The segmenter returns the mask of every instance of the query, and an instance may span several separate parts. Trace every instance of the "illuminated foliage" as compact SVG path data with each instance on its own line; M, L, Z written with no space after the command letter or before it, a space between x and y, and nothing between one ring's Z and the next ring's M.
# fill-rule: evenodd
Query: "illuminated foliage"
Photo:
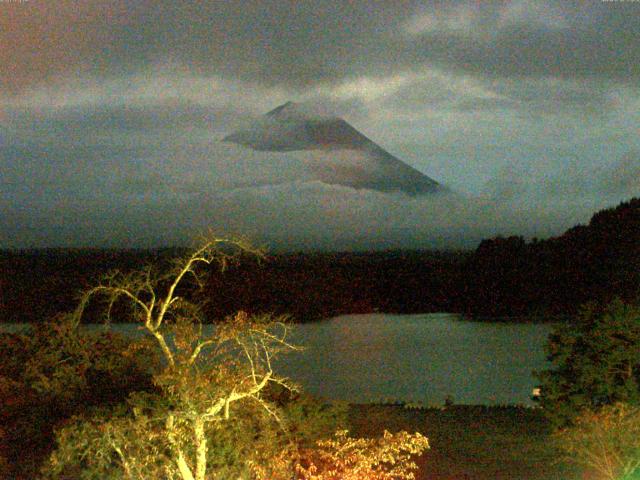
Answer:
M132 393L123 403L103 405L75 416L57 429L57 447L42 470L44 478L113 479L140 480L154 478L173 480L203 480L217 478L273 480L410 479L415 468L410 458L428 448L428 440L419 434L411 435L404 432L371 440L350 438L341 430L333 440L322 440L344 420L347 406L322 404L296 392L295 386L272 369L274 357L298 349L288 341L288 325L280 318L250 316L241 311L205 332L202 304L188 299L205 283L199 267L217 262L223 268L236 258L229 249L261 255L243 242L213 239L181 260L167 274L155 274L151 268L126 275L113 273L84 294L73 318L77 324L95 297L106 298L106 318L123 311L122 300L130 306L130 318L138 322L146 336L132 342L125 351L132 356L146 351L150 360L144 363L152 378L153 388Z
M385 431L383 437L374 439L354 438L349 437L347 430L337 431L334 438L317 442L317 448L307 452L308 456L302 463L297 466L297 472L300 480L407 480L415 478L414 471L418 466L410 460L412 456L421 454L430 447L427 438L418 433L411 435L404 431L394 434Z
M621 403L616 403L604 407L595 412L587 410L576 418L573 426L560 430L557 434L557 438L561 447L567 455L568 460L595 471L605 479L610 480L630 480L639 478L640 472L640 408Z
M218 263L223 267L235 258L225 247L262 254L241 241L214 238L177 263L168 274L156 275L150 268L127 275L113 273L83 295L75 316L77 323L90 301L98 295L107 298L107 313L108 318L121 298L132 306L132 317L140 323L153 344L145 343L138 345L142 349L154 348L161 360L152 366L152 378L157 391L132 394L125 405L77 418L58 431L59 449L53 454L45 472L54 478L75 469L81 478L149 478L157 476L170 479L205 480L211 465L228 465L234 463L215 456L225 449L211 450L211 439L235 431L244 419L256 417L245 410L253 407L278 422L278 414L264 394L268 386L273 383L292 388L285 379L275 375L271 362L278 354L296 348L287 342L288 327L283 321L266 317L251 318L243 312L217 325L211 334L204 334L201 306L188 300L179 292L188 278L196 288L204 283L198 266ZM230 450L233 455L237 450L235 444ZM250 454L245 462L254 460Z

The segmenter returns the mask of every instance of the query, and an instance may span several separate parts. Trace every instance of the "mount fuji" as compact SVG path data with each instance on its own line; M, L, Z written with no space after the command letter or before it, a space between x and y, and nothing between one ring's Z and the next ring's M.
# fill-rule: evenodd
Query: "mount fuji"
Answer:
M356 189L366 189L384 192L401 192L413 196L447 191L448 189L419 171L398 159L361 133L344 120L334 116L320 114L312 111L304 105L291 102L287 102L265 114L252 124L223 138L223 142L230 142L258 152L301 152L300 159L310 171L313 178L327 184L347 186Z

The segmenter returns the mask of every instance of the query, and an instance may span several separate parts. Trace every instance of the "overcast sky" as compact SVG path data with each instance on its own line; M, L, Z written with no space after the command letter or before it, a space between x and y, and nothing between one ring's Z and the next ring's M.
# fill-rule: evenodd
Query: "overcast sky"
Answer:
M0 247L85 246L150 246L180 243L206 229L245 234L275 250L472 246L481 238L495 234L547 237L588 219L593 212L640 193L640 2L626 1L375 1L153 0L0 0ZM339 116L401 160L456 192L456 196L416 196L328 185L308 177L294 154L262 155L221 143L221 138L288 100L311 103Z

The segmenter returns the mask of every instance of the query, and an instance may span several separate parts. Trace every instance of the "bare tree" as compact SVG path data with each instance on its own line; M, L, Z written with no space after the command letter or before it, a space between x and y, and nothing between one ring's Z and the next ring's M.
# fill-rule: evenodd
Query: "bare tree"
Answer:
M222 270L242 252L262 257L263 253L242 239L210 238L186 257L177 260L167 272L158 274L150 267L127 274L116 272L109 274L97 285L83 293L74 317L79 324L88 304L96 297L106 298L106 316L110 319L118 302L126 301L132 308L133 321L138 322L150 341L137 343L134 348L155 348L159 353L159 362L153 366L152 375L159 392L134 395L130 400L130 409L124 414L91 419L80 419L72 426L60 431L58 438L60 447L54 454L47 469L50 474L56 474L82 456L83 468L97 475L110 473L132 479L152 478L156 475L183 480L203 480L211 478L208 437L227 422L234 422L234 405L252 404L278 421L277 411L262 395L267 386L275 383L290 389L294 387L288 380L273 373L273 360L278 354L298 349L288 341L288 328L283 318L250 317L243 311L214 326L209 334L204 333L202 306L188 299L190 286L196 288L204 286L206 272L201 268L217 264Z
M416 466L410 459L429 448L427 439L418 433L412 435L402 432L377 439L354 439L339 431L333 440L319 441L314 448L300 448L287 434L279 435L265 426L280 423L278 409L266 396L268 386L275 384L290 390L296 387L273 371L273 359L279 355L297 349L288 339L288 328L284 318L251 317L242 311L215 325L210 333L205 332L202 305L189 299L193 289L204 286L206 272L201 268L216 264L223 269L242 252L262 256L262 252L239 240L213 238L176 263L165 273L156 274L151 267L125 275L117 272L107 275L100 283L83 294L73 317L78 325L89 303L99 297L106 299L106 319L122 309L122 301L132 307L131 317L147 335L130 346L132 353L155 351L157 360L148 365L156 390L131 394L126 404L102 409L90 416L78 417L57 431L58 446L42 471L47 478L114 479L145 480L151 478L174 480L203 480L217 478L280 480L295 478L312 480L412 478ZM217 453L221 442L228 442L221 458ZM253 429L256 416L266 420ZM238 433L246 439L243 445L238 444ZM287 431L284 423L279 433Z

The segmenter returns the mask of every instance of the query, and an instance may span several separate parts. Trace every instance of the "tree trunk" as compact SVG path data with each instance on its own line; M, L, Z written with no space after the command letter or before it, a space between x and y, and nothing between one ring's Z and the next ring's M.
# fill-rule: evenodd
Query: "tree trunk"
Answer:
M168 439L173 448L176 457L175 461L181 476L183 480L195 480L191 470L178 443L175 438L174 423L174 416L170 414L166 420L166 430Z
M196 471L195 480L205 480L205 477L207 465L207 441L204 428L204 421L201 417L194 420L194 429L196 449Z

